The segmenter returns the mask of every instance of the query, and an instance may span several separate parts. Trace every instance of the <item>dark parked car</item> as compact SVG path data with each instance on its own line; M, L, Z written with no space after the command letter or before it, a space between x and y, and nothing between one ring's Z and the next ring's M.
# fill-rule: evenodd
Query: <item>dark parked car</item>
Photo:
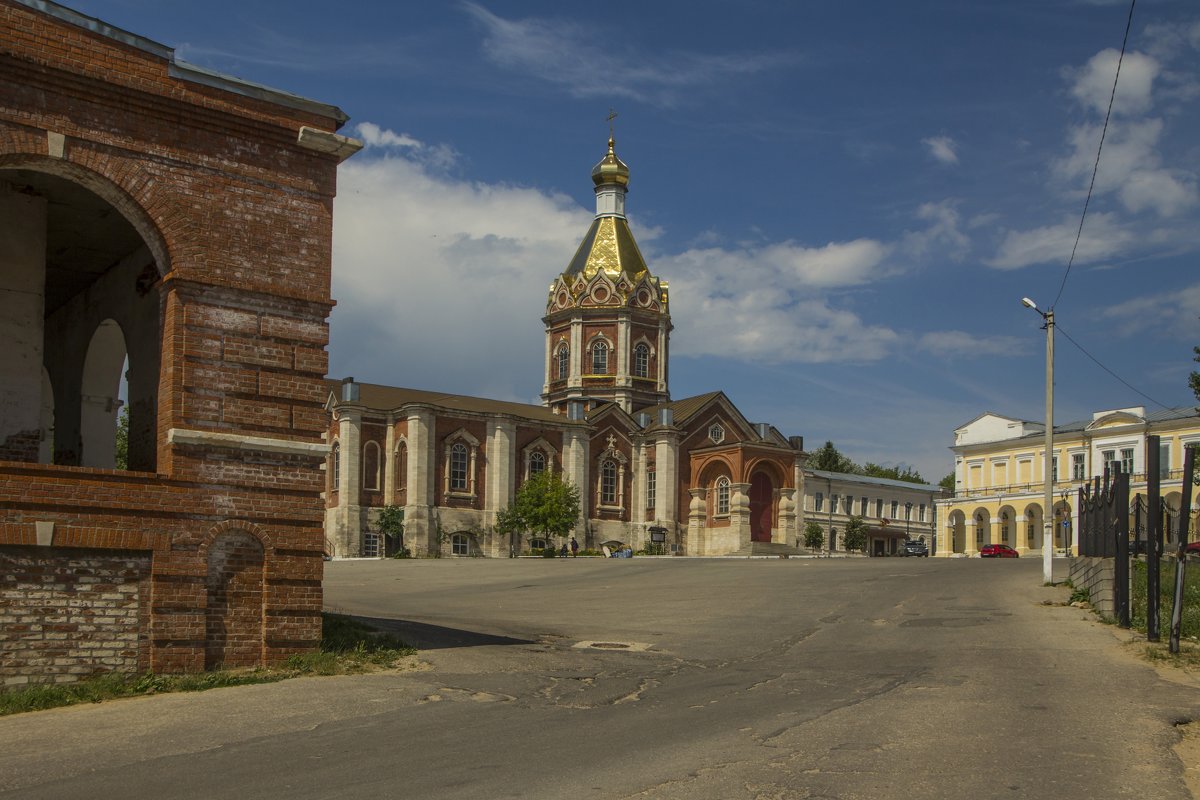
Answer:
M1016 558L1020 555L1016 550L1005 544L987 544L980 549L980 558Z
M929 557L928 547L924 541L920 540L907 540L897 555L906 556L914 556Z

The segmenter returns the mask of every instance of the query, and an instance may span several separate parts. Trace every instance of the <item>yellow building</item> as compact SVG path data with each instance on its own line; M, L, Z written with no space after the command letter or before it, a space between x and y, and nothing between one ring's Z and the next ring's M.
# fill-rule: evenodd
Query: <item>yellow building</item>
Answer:
M986 543L1008 544L1022 554L1042 554L1045 462L1044 423L1017 419L988 412L955 429L955 496L937 502L940 531L936 556L975 556ZM1104 473L1105 465L1117 461L1123 471L1131 473L1131 495L1146 494L1146 458L1159 458L1162 494L1173 522L1180 505L1184 447L1200 442L1200 416L1192 406L1147 413L1143 406L1095 412L1090 419L1054 427L1053 466L1055 550L1078 546L1077 491L1085 482ZM1147 436L1160 436L1160 453L1147 454Z

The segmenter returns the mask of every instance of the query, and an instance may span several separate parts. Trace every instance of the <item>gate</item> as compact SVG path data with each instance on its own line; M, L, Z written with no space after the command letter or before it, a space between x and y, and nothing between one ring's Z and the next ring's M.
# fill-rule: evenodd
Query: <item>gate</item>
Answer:
M1113 597L1118 624L1125 628L1130 627L1129 574L1129 475L1119 470L1119 463L1112 462L1116 469L1113 473L1106 467L1102 478L1096 477L1091 484L1085 483L1078 491L1078 507L1080 511L1080 556L1115 558Z

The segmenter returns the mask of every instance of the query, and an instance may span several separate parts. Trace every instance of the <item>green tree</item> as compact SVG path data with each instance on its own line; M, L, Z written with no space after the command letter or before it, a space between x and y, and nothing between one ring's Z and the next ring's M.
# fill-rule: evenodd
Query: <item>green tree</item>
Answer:
M846 528L843 535L843 545L845 550L850 551L865 551L867 544L867 527L861 516L852 516L847 522Z
M404 544L404 508L396 505L386 505L380 511L377 521L378 530L389 540L394 539L398 540L398 546L395 550L394 555L399 558L406 558L410 556L410 552Z
M900 465L892 467L885 467L868 461L857 473L867 476L896 480L913 483L924 484L924 480L917 470L907 465Z
M939 486L951 492L955 491L955 473L951 472L939 481Z
M810 469L841 473L855 473L859 471L859 467L851 460L837 450L832 441L827 441L824 445L811 453L806 465Z
M129 415L127 406L122 406L118 420L115 435L115 468L122 470L128 470Z
M821 549L824 544L824 532L820 524L814 521L810 521L806 523L804 531L804 543L807 548L815 550Z
M1191 371L1189 378L1189 385L1198 401L1200 401L1200 372L1196 371ZM1194 348L1194 362L1200 362L1200 345ZM1196 410L1200 411L1200 407Z
M522 533L531 533L546 537L565 537L573 530L580 514L580 495L578 487L548 470L532 476L521 485L512 504L498 513L495 528L501 535L512 537Z

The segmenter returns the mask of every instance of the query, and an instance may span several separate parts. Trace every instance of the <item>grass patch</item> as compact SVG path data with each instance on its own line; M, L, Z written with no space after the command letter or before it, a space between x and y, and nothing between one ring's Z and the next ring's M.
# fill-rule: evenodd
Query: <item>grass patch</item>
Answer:
M196 674L172 675L110 673L69 684L36 685L0 692L0 716L84 703L96 703L112 699L170 692L188 692L233 686L268 683L306 675L356 674L392 667L401 658L415 654L416 650L395 637L382 633L359 621L344 615L323 613L323 638L317 652L292 656L281 667L235 670L218 670Z
M1190 563L1187 570L1183 596L1183 609L1181 625L1181 638L1200 638L1200 564ZM1146 586L1147 564L1141 560L1132 562L1131 623L1135 629L1146 632L1147 591ZM1159 628L1162 636L1165 640L1169 634L1175 582L1175 559L1160 561Z
M1145 643L1141 653L1147 660L1168 664L1190 670L1200 670L1200 612L1200 565L1189 563L1184 586L1184 600L1180 634L1180 652L1176 654L1169 653L1168 646L1175 580L1175 559L1164 559L1160 564L1159 628L1161 641L1157 643ZM1145 561L1134 561L1132 565L1131 622L1133 628L1144 633L1147 628L1147 590L1146 585L1147 565Z

